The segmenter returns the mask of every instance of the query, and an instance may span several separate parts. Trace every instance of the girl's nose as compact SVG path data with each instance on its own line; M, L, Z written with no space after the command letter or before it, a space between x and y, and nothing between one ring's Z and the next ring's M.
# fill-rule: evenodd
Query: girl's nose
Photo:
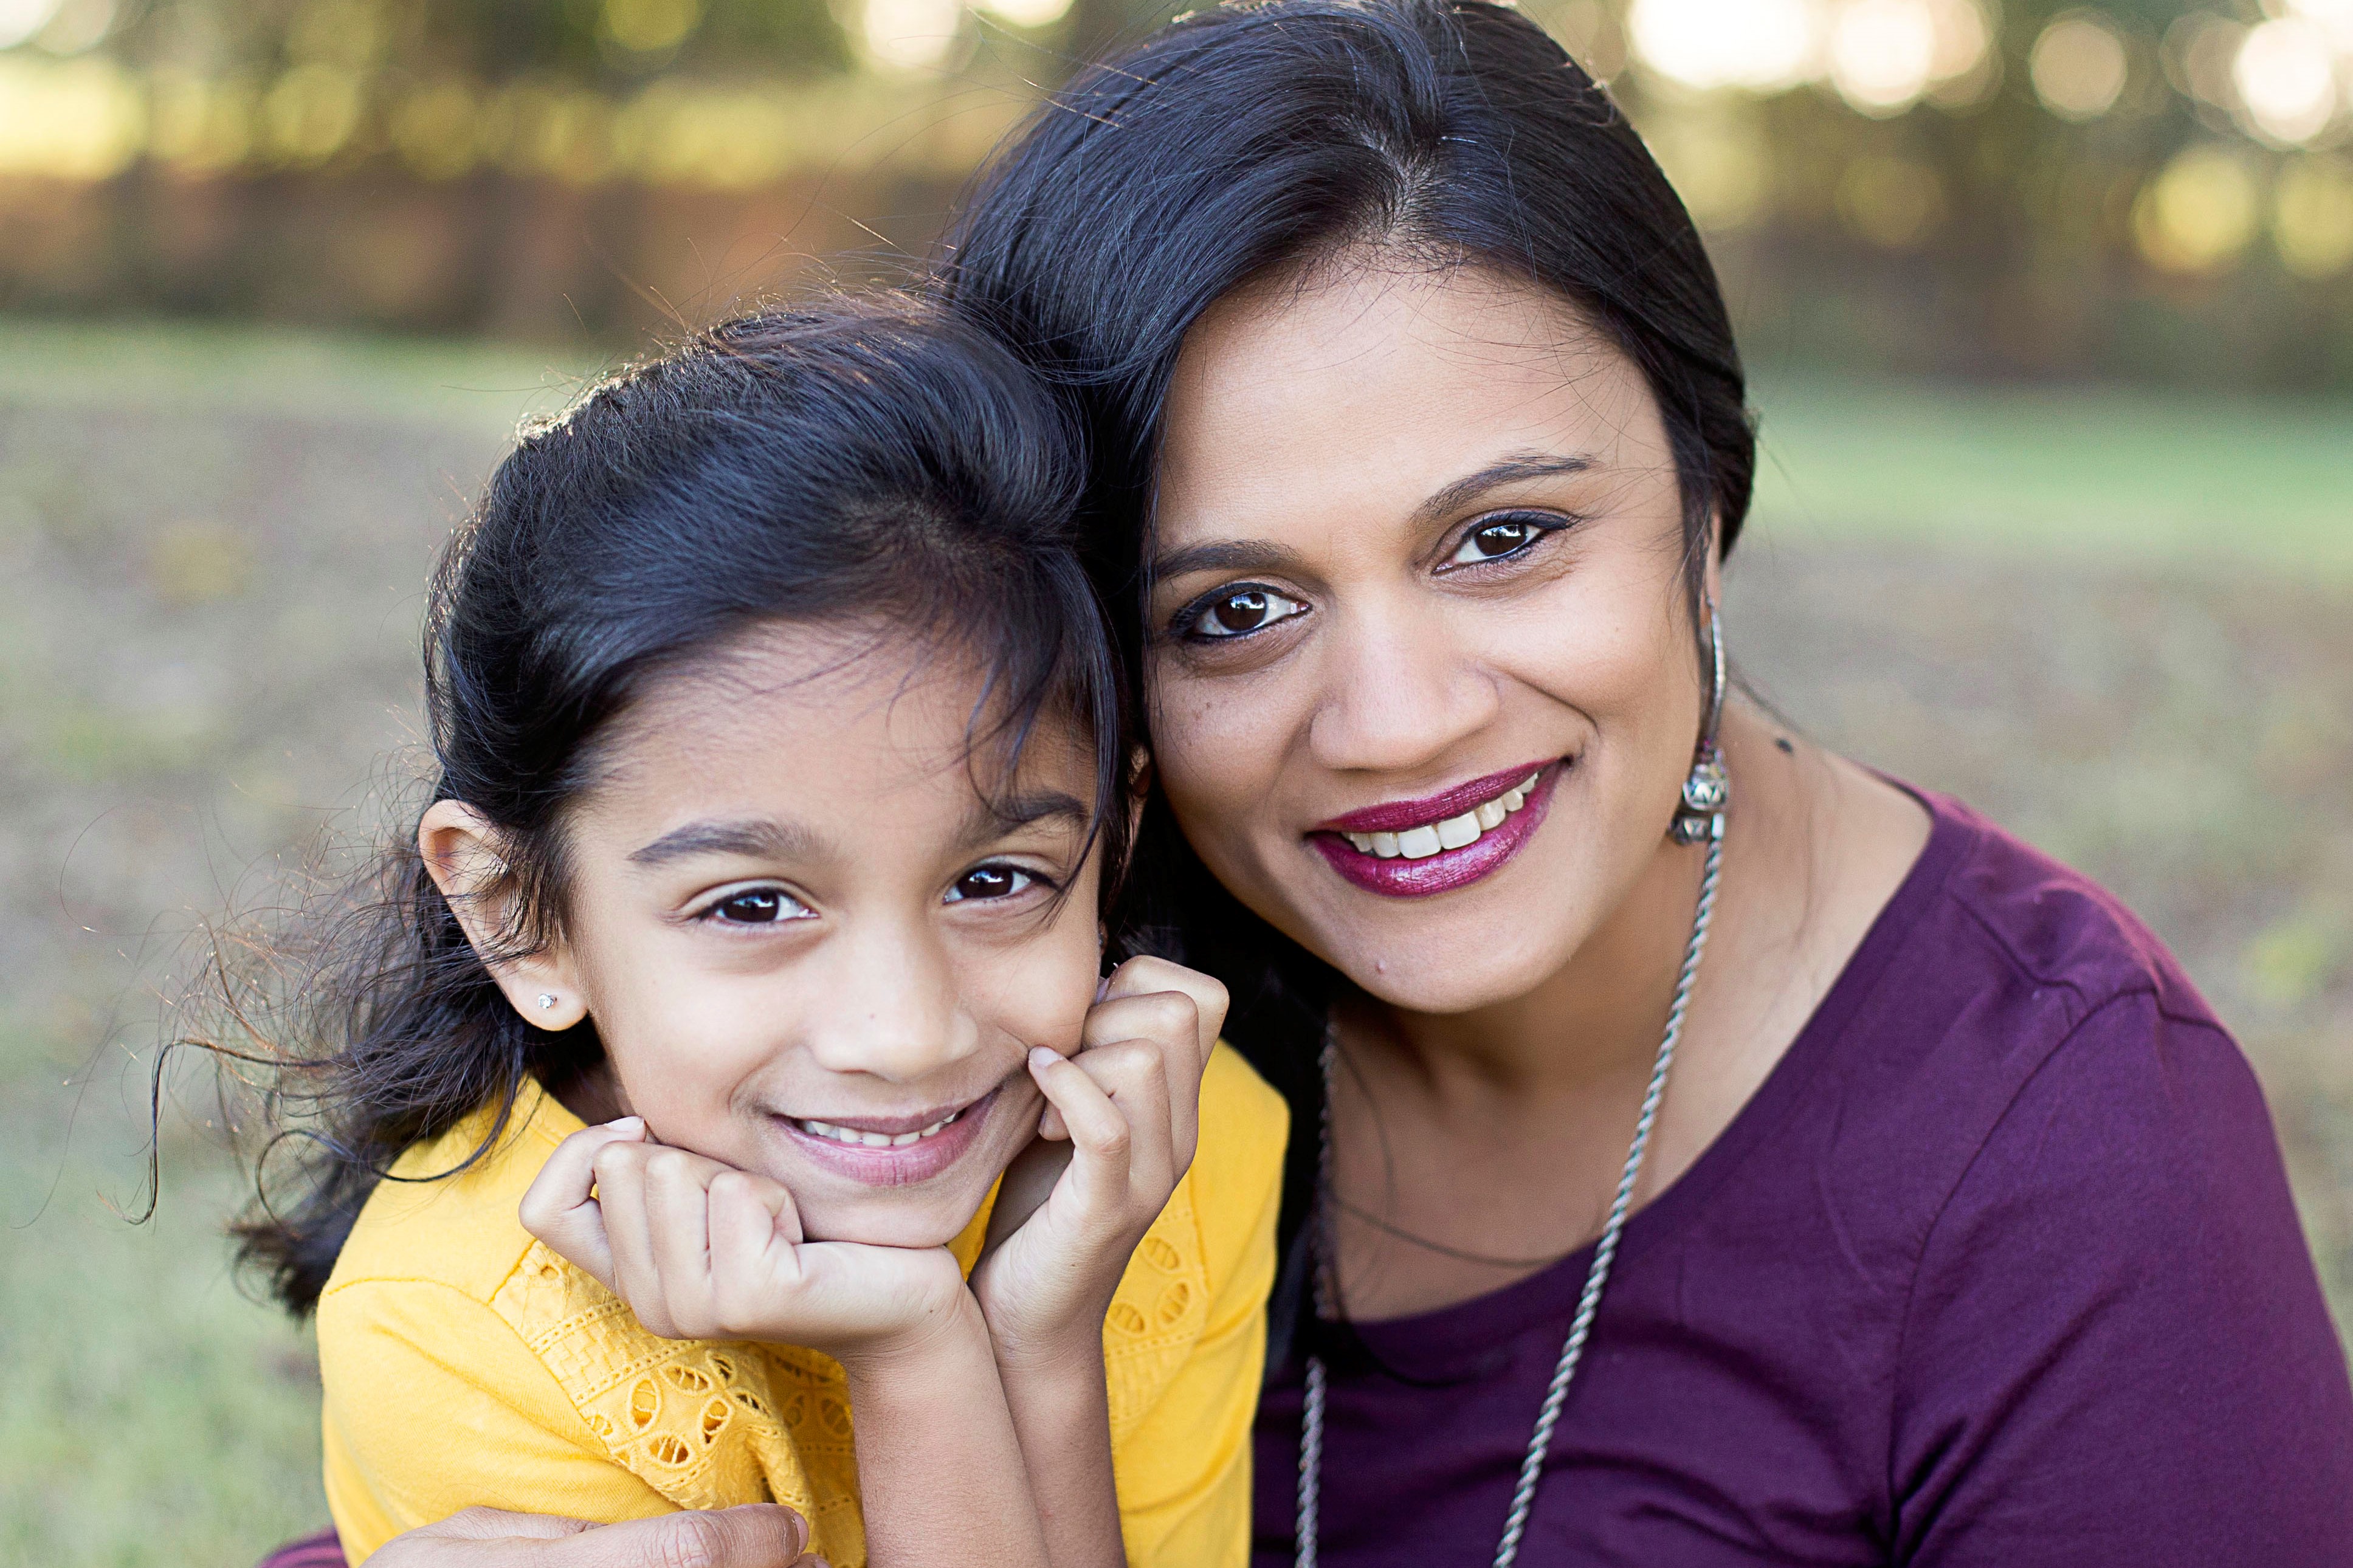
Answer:
M1413 773L1427 772L1497 716L1502 700L1494 679L1449 638L1446 616L1407 604L1368 604L1340 616L1324 637L1316 707L1309 721L1308 743L1316 763L1337 772Z
M977 1026L962 1005L954 973L937 942L926 931L878 925L853 929L839 936L822 1001L808 1020L805 1038L815 1060L830 1072L867 1074L893 1083L917 1082L974 1054L981 1045Z

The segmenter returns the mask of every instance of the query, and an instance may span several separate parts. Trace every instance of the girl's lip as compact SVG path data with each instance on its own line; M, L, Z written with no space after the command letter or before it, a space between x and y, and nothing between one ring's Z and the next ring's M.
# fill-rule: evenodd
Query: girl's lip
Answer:
M1382 804L1355 811L1317 825L1311 832L1338 834L1351 833L1398 832L1453 817L1502 795L1530 775L1552 765L1558 759L1544 758L1469 781L1427 797Z
M1464 847L1419 859L1378 857L1358 851L1339 831L1318 829L1309 840L1344 879L1368 891L1394 898L1425 897L1463 887L1491 875L1515 856L1531 838L1546 816L1559 775L1568 764L1566 761L1556 761L1538 767L1539 778L1526 795L1524 807ZM1528 774L1525 769L1501 775L1506 789ZM1360 833L1377 829L1350 828Z
M993 1109L999 1091L994 1089L955 1113L955 1120L938 1132L908 1144L887 1146L852 1144L804 1130L797 1119L776 1114L774 1119L798 1152L818 1165L869 1186L886 1187L913 1184L943 1173L975 1145L980 1129ZM927 1121L912 1121L908 1118L834 1121L833 1125L860 1131L891 1133L912 1131L938 1121L943 1113L927 1113Z

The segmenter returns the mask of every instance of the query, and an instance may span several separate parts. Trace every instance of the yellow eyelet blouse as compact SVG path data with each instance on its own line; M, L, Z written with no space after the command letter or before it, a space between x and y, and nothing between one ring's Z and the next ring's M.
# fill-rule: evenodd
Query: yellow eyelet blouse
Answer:
M318 1306L326 1495L345 1551L354 1565L397 1533L477 1504L609 1522L682 1509L774 1500L795 1507L811 1522L814 1548L839 1568L862 1568L866 1558L845 1379L828 1356L786 1345L670 1341L647 1333L617 1298L522 1230L516 1206L544 1160L581 1123L551 1097L527 1089L514 1128L478 1166L444 1181L415 1180L455 1166L486 1134L489 1110L407 1152L364 1207ZM1261 1380L1286 1115L1282 1100L1223 1044L1205 1074L1197 1159L1126 1268L1103 1329L1114 1466L1129 1562L1156 1568L1242 1568L1250 1545L1250 1432ZM985 1229L986 1210L951 1246L968 1270Z

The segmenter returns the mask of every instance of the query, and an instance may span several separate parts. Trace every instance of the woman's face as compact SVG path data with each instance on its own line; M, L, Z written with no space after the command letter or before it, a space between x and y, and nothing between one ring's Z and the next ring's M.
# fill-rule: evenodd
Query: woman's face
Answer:
M1662 850L1702 715L1700 676L1683 593L1681 495L1661 418L1639 370L1554 296L1477 269L1404 270L1368 263L1249 289L1219 303L1188 335L1172 388L1156 498L1150 682L1156 770L1178 823L1209 868L1244 903L1383 1001L1415 1012L1458 1013L1522 996L1568 962Z

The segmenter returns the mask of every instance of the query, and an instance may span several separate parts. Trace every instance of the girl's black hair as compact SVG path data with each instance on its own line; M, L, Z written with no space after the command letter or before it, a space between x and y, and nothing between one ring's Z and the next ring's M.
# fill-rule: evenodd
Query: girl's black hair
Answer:
M1683 491L1686 579L1694 603L1709 549L1730 550L1747 510L1756 458L1742 370L1715 273L1681 201L1613 100L1530 19L1482 0L1268 0L1219 6L1178 20L1124 54L1083 71L1041 107L982 174L946 243L937 287L957 310L1005 336L1077 399L1092 456L1088 562L1111 605L1130 678L1142 673L1152 477L1168 384L1186 333L1210 306L1245 284L1356 254L1419 265L1482 267L1551 291L1606 334L1641 371L1662 416ZM1287 1259L1312 1203L1322 1090L1316 1060L1337 975L1240 906L1191 853L1156 793L1144 816L1134 879L1166 951L1226 980L1234 998L1229 1035L1292 1104L1293 1131L1281 1226ZM1292 1319L1278 1302L1277 1343Z
M501 830L508 850L503 957L532 951L564 921L566 809L599 773L601 741L650 683L717 656L757 626L780 621L847 622L980 660L987 675L970 738L999 777L1039 721L1071 724L1092 742L1097 766L1095 825L1110 889L1124 858L1126 747L1118 668L1073 533L1084 466L1071 423L1029 372L987 336L906 300L754 315L703 331L677 351L604 382L561 418L529 432L501 465L437 571L425 637L426 706L437 773L431 798L467 802ZM228 1007L257 1047L218 1052L267 1066L277 1136L261 1157L257 1207L237 1228L241 1257L298 1315L312 1308L361 1206L404 1149L495 1104L496 1124L473 1159L501 1136L526 1079L564 1079L602 1056L593 1026L543 1033L511 1007L422 863L411 833L381 857L342 916L311 920L274 951L269 984L225 979ZM262 1016L274 994L291 1014Z

